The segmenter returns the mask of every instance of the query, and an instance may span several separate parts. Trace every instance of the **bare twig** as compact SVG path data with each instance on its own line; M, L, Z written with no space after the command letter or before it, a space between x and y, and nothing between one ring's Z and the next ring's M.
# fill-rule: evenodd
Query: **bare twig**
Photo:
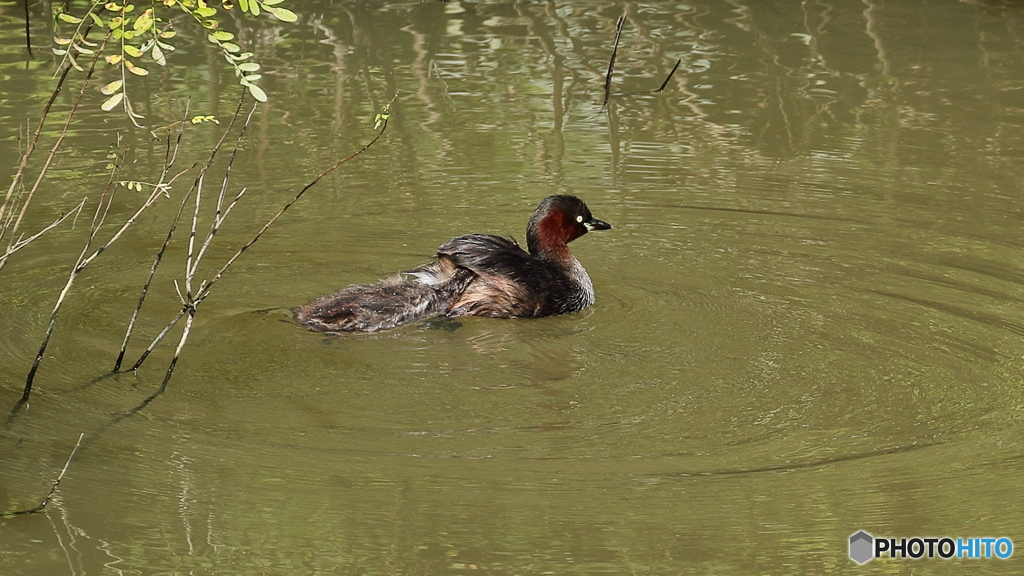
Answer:
M138 303L127 326L125 336L114 367L113 372L118 372L122 362L133 330L146 297L150 285L164 253L169 243L174 230L188 197L187 193L182 202L182 206L175 218L164 242L156 257L140 294ZM161 182L170 168L174 164L184 131L184 121L179 124L182 128L178 132L175 144L171 146L171 133L169 129L165 151L164 169L161 178ZM190 101L186 105L184 114L187 118ZM189 170L194 168L195 164ZM177 174L175 178L181 175Z
M114 372L119 372L122 363L138 317L143 306L150 286L164 254L172 238L185 207L192 195L202 183L203 178L214 162L220 149L226 140L240 114L244 100L244 95L240 99L230 122L211 152L206 164L200 169L199 174L190 189L184 196L178 211L172 221L165 239L154 260L149 275L142 288L137 305L127 326L124 339L117 359L115 363ZM157 337L143 353L130 370L136 370L166 334L180 319L183 314L179 314ZM165 154L165 162L172 162L176 156L178 147L176 144L173 155ZM178 142L180 143L181 133L179 133ZM187 106L185 115L187 116Z
M30 24L30 19L29 0L24 0L25 24L25 34L26 48L29 56L33 57L31 41Z
M610 97L612 78L621 34L627 13L625 11L616 22L616 31L614 39L613 48L610 58L605 80L604 89L604 97L603 106L607 106Z
M196 299L196 305L208 295L213 284L222 277L226 271L242 253L258 241L261 236L295 203L303 196L306 191L316 184L324 177L332 172L346 162L364 153L382 137L387 127L390 107L398 97L397 93L385 107L385 113L381 115L381 125L376 136L359 150L340 160L334 165L323 172L298 192L295 197L284 206L278 213L273 216L251 240L240 248L222 267L212 279L201 287Z
M235 261L249 248L258 241L261 237L275 222L311 188L323 178L348 161L364 153L380 139L386 131L391 106L397 98L397 93L386 106L383 113L378 116L379 130L376 136L359 150L340 160L320 174L305 186L244 245L236 251L210 280L202 282L194 295L184 297L182 309L163 330L133 367L132 370L137 369L149 353L180 319L187 315L186 324L161 386L156 394L146 399L140 409L165 390L167 384L172 375L182 349L188 337L197 307L209 294L212 287L226 272ZM198 260L190 269L193 273L198 265ZM218 229L222 218L213 225ZM241 193L232 204L241 197ZM186 294L188 294L188 289L186 284ZM215 229L210 232L215 233Z
M69 111L63 127L48 155L33 185L22 202L18 216L7 230L11 237L8 243L8 250L14 244L18 229L33 198L70 129L70 125L92 77L97 63L111 34L109 31L101 44L96 50L96 54L92 60L88 71L83 81L80 89ZM7 207L9 199L18 185L19 180L22 176L25 168L21 167L10 187L4 203L0 208L0 220L2 220L2 212ZM26 150L21 163L23 167L27 163L28 157L35 146L39 131L42 127L42 119L36 133L37 134ZM54 100L68 70L62 74L62 79L53 95ZM7 256L0 256L0 270L6 263Z
M117 185L117 178L123 160L122 156L115 164L104 190L97 205L89 236L59 295L52 311L46 331L36 357L28 374L22 398L18 401L18 406L24 405L29 399L33 385L35 375L43 357L56 324L56 320L65 299L79 273L92 258L87 256L111 201L113 196L112 191ZM105 210L104 205L105 198L107 201Z
M169 188L174 181L188 170L180 172L166 182L155 185L150 195L145 201L111 236L105 243L90 254L86 256L104 221L112 200L112 189L116 184L120 166L116 164L111 173L111 177L98 205L89 237L78 260L72 270L64 287L60 293L51 315L44 338L32 367L27 377L23 396L19 401L19 405L25 404L28 400L32 389L34 378L53 331L58 314L66 297L79 273L115 242L137 219L149 207ZM107 201L106 206L100 214L105 197Z
M44 108L32 138L28 142L25 150L20 160L18 169L3 201L0 205L0 222L2 222L5 212L8 207L14 192L22 181L25 173L28 161L37 146L44 125L52 106L62 89L72 67L67 65L59 78L50 98ZM0 224L0 238L2 238L5 228Z
M46 232L56 227L73 214L78 214L83 208L87 200L87 196L76 206L66 213L58 217L55 221L48 225L32 236L25 238L19 238L17 242L7 248L4 257L8 257L38 238Z
M674 66L660 87L655 91L657 92L665 91L664 90L678 68L681 63L681 59L678 59Z
M138 369L150 354L162 340L166 335L179 321L185 315L186 311L183 309L176 314L176 315L154 339L130 369L130 371L134 371Z
M58 486L65 474L69 466L71 461L80 445L85 434L81 432L79 438L57 479L54 482L47 496L35 508L5 514L4 516L10 516L35 513L43 510L48 505L55 493Z

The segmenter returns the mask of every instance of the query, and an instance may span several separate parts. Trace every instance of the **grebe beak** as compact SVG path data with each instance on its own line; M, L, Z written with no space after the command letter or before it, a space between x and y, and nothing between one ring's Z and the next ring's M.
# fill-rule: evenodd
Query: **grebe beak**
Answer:
M607 230L612 228L612 226L606 222L605 222L592 217L588 220L583 222L583 224L589 231L600 230Z

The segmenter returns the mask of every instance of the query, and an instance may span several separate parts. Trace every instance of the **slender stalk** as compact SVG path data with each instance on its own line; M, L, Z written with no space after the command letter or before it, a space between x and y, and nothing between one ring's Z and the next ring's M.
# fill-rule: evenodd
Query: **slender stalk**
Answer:
M177 363L183 348L190 334L190 331L195 317L196 309L194 305L187 304L185 310L187 310L187 315L184 327L178 343L176 347L171 361L166 371L161 385L156 395L162 394L166 388L173 374L174 369Z
M674 66L664 81L661 85L656 91L657 92L665 91L664 90L678 68L681 63L681 59L678 59Z
M138 369L159 343L166 335L178 322L186 313L185 309L183 309L176 314L176 315L155 338L139 358L128 371L134 371Z
M143 306L150 286L164 254L171 240L185 208L192 194L201 184L201 179L212 165L218 153L231 131L235 122L239 116L244 100L244 96L239 101L238 105L228 125L211 152L210 156L190 189L185 195L177 213L173 219L165 239L152 264L149 276L143 285L137 305L128 324L119 354L115 363L114 372L118 372L121 366L138 317ZM130 370L136 370L171 328L181 318L180 314L162 331L144 352ZM172 163L177 155L178 145L175 145L173 155L164 163ZM179 145L182 132L179 132L178 139ZM185 114L187 118L188 110L187 104Z
M3 201L0 205L0 222L2 222L5 212L9 205L14 192L23 179L29 159L37 146L45 122L57 97L62 90L67 77L72 67L68 64L59 77L57 83L47 103L44 108L32 138L28 142L19 164L18 169ZM0 238L2 238L6 227L0 224Z
M27 377L23 395L18 404L22 405L27 403L32 389L34 378L42 359L55 326L56 320L65 299L79 273L122 236L125 231L132 225L145 210L153 204L176 179L189 170L184 170L178 173L164 184L156 185L148 198L120 227L105 243L90 254L86 256L105 219L113 198L113 194L107 195L115 187L120 168L119 163L112 172L110 179L97 207L97 214L94 218L89 238L54 306L44 338L32 367ZM101 215L99 214L104 198L107 198L106 206Z
M210 280L202 282L195 295L183 303L183 307L133 366L132 370L138 369L147 356L178 321L186 314L190 315L185 328L160 390L157 395L164 390L172 374L182 347L187 339L192 318L201 302L207 298L213 285L221 278L235 261L249 248L258 241L267 230L293 205L311 188L326 176L348 161L364 153L378 141L386 131L391 106L397 98L397 93L386 106L383 113L377 116L380 124L378 133L374 138L357 151L343 158L317 176L305 186L244 245L236 251ZM215 226L219 228L221 222L215 222ZM241 197L241 192L232 205ZM152 396L144 404L152 400Z
M227 165L218 196L214 220L201 248L200 249L196 258L196 267L202 258L221 224L241 197L245 192L244 188L229 205L222 215L222 210L224 198L228 185L233 164L245 132L245 129L249 124L257 106L253 106L248 115L234 147ZM196 273L194 267L186 272Z
M260 231L248 242L239 249L222 267L213 278L200 289L197 299L199 302L206 297L214 283L219 280L236 259L250 247L257 242L262 235L296 202L303 196L306 191L316 184L324 177L332 172L344 163L360 155L366 151L382 137L387 127L387 117L382 120L382 126L376 136L359 150L340 160L330 168L323 172L298 192L294 198L290 201L262 227ZM397 97L397 94L386 107L387 110Z
M610 97L612 78L621 34L627 13L624 12L617 21L612 53L611 53L604 86L604 97L603 106L607 106Z
M161 248L156 257L141 291L138 303L127 326L125 335L113 371L118 372L123 361L130 338L141 309L146 297L150 285L164 253L169 243L177 222L188 199L188 195L186 195ZM175 161L184 131L185 122L182 122L173 148L170 142L170 130L165 151L164 167L161 177L162 181ZM184 115L188 116L189 103L187 103ZM196 167L194 163L188 170Z
M39 505L31 509L23 510L3 515L10 516L35 513L43 510L49 503L54 495L57 488L68 468L84 437L84 433L81 432L78 440L59 475L52 485L48 494Z
M4 257L8 257L38 238L46 232L56 227L73 214L79 214L87 201L87 196L67 213L63 214L53 222L42 229L34 235L27 238L21 238L15 243L7 248Z
M92 60L89 68L78 93L69 111L63 127L57 139L51 149L33 185L22 202L20 211L12 226L7 230L11 237L8 245L8 249L14 244L17 231L32 200L70 129L71 122L78 108L95 70L99 57L103 52L105 45L111 36L109 31L101 44L96 50L96 54ZM0 269L6 262L6 257L0 257ZM23 162L27 162L27 155L23 157ZM11 191L15 187L16 181L12 186Z
M29 56L34 58L32 51L31 39L30 24L30 19L29 0L24 0L25 26L25 34L26 48Z
M112 170L106 186L101 196L96 209L88 238L59 295L52 310L46 331L36 357L26 379L23 395L16 406L23 405L28 402L32 389L35 375L39 367L55 327L56 321L65 299L78 275L91 258L86 258L113 198L112 189L117 186L116 181L124 157L121 157ZM107 200L105 210L104 205L105 199Z
M188 242L186 261L185 274L186 298L191 301L192 295L191 282L193 277L192 266L196 233L201 205L204 175L200 175L199 183L195 193L194 208Z

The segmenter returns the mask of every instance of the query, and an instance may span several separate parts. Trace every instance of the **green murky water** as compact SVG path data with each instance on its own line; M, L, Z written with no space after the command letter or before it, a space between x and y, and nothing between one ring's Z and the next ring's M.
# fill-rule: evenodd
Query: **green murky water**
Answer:
M1019 552L1008 560L875 560L861 569L847 557L847 538L859 529L885 536L1007 537L1024 544L1022 386L1024 327L1024 9L1014 2L707 2L629 4L608 110L601 109L603 79L620 4L519 2L301 3L297 25L251 24L239 36L262 57L270 102L258 109L232 169L232 190L250 190L220 232L199 274L208 276L308 181L373 137L372 116L398 91L386 138L316 186L230 270L202 306L168 390L136 414L122 416L157 390L172 351L166 344L137 372L108 377L142 280L192 177L186 177L79 278L62 314L29 403L0 433L0 511L27 509L43 498L81 432L84 441L46 513L0 519L0 571L4 574L625 574L1020 573ZM585 236L571 246L594 280L598 304L579 315L526 321L462 318L457 325L417 324L381 334L330 337L291 324L288 309L329 291L426 262L440 242L470 231L522 236L527 218L540 197L576 193L614 230ZM88 231L85 216L18 253L0 273L0 409L16 405L53 304ZM105 154L119 130L135 161L127 170L131 179L150 179L164 152L161 142L96 109L103 98L93 90L27 222L36 228L103 188ZM147 124L159 126L178 118L188 96L194 113L215 114L224 122L187 131L182 166L205 157L235 108L234 79L183 32L177 61L148 78ZM50 88L51 57L24 60L21 7L0 5L0 167L6 184ZM180 306L171 280L184 276L182 238L166 255L129 356L133 359ZM121 188L111 222L131 214L142 198ZM655 92L678 58L683 62L663 92Z

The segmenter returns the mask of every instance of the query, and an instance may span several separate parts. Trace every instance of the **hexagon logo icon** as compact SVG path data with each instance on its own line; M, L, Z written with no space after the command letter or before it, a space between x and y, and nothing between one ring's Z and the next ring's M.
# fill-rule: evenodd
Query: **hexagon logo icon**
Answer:
M849 539L849 558L861 566L873 558L873 537L869 534L862 530L851 535Z

